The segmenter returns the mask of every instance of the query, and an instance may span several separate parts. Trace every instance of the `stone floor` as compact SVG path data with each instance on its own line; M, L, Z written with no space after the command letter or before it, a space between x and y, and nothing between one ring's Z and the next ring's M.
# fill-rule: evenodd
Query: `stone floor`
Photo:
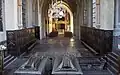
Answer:
M27 57L29 57L33 54L37 52L38 53L40 54L38 55L45 56L56 56L60 55L59 56L66 53L69 53L75 56L76 57L91 57L95 56L93 54L89 52L89 50L84 47L81 43L80 40L74 39L73 38L71 39L69 38L58 37L54 38L48 38L41 40L37 41L36 45L35 46L32 50L32 51L29 52L29 54L26 54L20 57L17 57L19 58L5 69L5 75L13 75L13 72L21 66L27 59Z

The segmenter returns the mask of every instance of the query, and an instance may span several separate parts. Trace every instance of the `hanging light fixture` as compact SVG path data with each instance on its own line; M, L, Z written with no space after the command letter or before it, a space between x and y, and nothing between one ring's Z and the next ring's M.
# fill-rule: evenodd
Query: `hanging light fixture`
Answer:
M61 0L59 5L57 5L57 2L59 1L56 0L54 4L54 0L52 0L52 4L50 6L49 4L48 17L55 18L60 18L65 17L65 10L62 6L62 0Z

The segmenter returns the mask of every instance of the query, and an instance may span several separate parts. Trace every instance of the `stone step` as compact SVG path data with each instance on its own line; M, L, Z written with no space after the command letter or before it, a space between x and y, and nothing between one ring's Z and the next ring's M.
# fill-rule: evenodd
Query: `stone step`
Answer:
M111 65L108 63L107 62L108 67L106 68L114 75L118 75L118 73L119 71Z
M118 59L119 55L115 52L112 52L110 53L105 56L107 60L107 67L110 72L116 75L119 71L119 66Z
M4 64L3 62L4 68L5 68L17 59L15 58L17 57L9 55L5 58L4 59Z
M116 58L118 58L120 55L118 53L114 52L112 52L111 55Z
M118 56L117 58L112 55L113 54L108 54L107 56L112 60L117 63L118 61Z
M12 56L10 55L9 55L5 57L4 60L5 61L6 61Z
M98 70L94 71L83 71L83 75L112 75L109 71L105 70Z
M107 60L108 62L106 63L108 63L115 68L118 68L119 67L118 63L113 60L112 59L108 57Z

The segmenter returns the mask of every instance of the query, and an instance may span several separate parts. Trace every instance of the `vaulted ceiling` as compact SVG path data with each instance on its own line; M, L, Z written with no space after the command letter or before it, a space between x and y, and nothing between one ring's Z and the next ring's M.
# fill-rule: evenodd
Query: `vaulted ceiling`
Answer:
M67 3L70 7L70 8L73 13L76 12L77 6L78 1L81 1L79 0L62 0L63 1ZM41 5L43 10L41 11L47 11L49 7L49 4L53 3L52 2L52 0L40 0L40 7ZM59 0L57 0L59 1L61 1Z

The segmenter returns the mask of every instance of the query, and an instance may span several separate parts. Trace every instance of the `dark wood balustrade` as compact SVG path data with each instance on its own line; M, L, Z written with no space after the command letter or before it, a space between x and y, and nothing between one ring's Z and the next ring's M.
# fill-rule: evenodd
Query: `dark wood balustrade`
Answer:
M92 28L83 26L81 26L81 40L83 41L91 47L97 52L101 55L108 53L106 52L111 52L112 50L113 35L113 31L111 30L104 30Z

